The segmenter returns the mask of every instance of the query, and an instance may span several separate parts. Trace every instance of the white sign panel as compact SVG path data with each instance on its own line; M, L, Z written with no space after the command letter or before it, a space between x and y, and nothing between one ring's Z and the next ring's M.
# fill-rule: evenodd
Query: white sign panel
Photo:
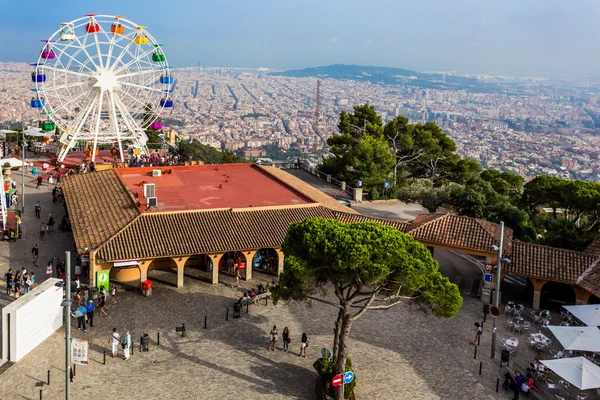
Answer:
M63 309L61 305L63 297L63 288L55 285L60 279L51 278L38 285L28 293L6 306L2 310L2 359L17 362L28 353L41 343L63 325Z
M89 357L89 345L87 341L79 339L71 338L71 348L72 362L75 364L84 365L88 365Z

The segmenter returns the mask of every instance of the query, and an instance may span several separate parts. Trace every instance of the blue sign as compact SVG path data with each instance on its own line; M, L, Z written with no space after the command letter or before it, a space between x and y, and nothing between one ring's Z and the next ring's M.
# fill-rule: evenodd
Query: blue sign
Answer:
M385 189L390 188L390 182L384 182L384 187Z
M362 187L362 180L358 180L357 183L357 187Z
M344 383L347 384L351 383L354 379L354 374L352 371L348 371L344 374L343 379Z
M493 282L494 276L493 274L485 273L484 276L484 281L491 283Z

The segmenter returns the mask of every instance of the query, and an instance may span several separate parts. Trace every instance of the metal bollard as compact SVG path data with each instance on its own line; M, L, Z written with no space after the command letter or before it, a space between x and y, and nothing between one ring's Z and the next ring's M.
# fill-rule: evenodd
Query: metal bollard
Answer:
M73 364L73 368L72 369L73 373L73 377L77 376L76 375L76 365L78 364Z
M478 336L477 346L478 345L479 347L480 343L481 336Z
M498 378L497 377L496 388L496 392L500 391L499 390L499 383L500 379Z
M480 362L479 371L479 375L483 374L482 373L482 362Z
M136 342L132 341L131 343L131 347L130 356L132 358L134 351L135 345L134 343Z
M106 365L106 351L104 351L103 356L103 365Z
M478 358L477 357L477 347L475 347L474 350L474 359Z
M40 400L43 400L43 391L44 390L40 389L39 396Z
M226 321L228 321L229 313L229 309L227 306L226 313Z
M160 332L157 332L157 346L160 346Z
M47 385L50 385L50 375L51 371L49 370L48 369L47 378Z
M204 325L204 329L207 329L207 316L205 316Z

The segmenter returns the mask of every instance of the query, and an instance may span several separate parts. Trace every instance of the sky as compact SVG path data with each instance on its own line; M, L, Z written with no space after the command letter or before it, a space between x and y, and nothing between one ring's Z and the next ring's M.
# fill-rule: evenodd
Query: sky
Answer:
M397 67L423 71L457 71L462 74L484 74L518 76L539 76L573 78L600 78L600 1L596 0L345 0L182 0L157 1L153 0L104 0L100 2L65 0L54 2L35 0L0 0L0 61L34 62L40 47L39 40L49 38L58 28L60 23L78 18L88 13L122 15L140 25L147 25L150 33L161 42L172 66L195 66L199 62L205 66L250 67L266 67L274 69L293 69L334 64L358 64Z

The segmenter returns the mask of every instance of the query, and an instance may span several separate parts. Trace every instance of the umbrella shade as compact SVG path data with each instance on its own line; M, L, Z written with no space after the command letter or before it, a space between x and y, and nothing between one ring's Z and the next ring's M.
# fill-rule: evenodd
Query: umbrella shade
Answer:
M18 133L16 131L8 130L4 129L0 129L0 134L14 133Z
M27 136L41 137L48 136L42 132L40 128L29 128L28 130L24 131L24 134Z
M581 390L591 389L600 387L600 367L583 357L578 357L574 358L565 358L553 360L540 360L544 365L562 378L566 380Z
M562 345L567 350L575 350L596 352L600 352L600 330L596 327L584 327L578 326L574 327L570 326L549 326L548 328L551 330L555 337Z
M0 166L4 166L4 164L8 162L10 164L11 168L20 167L23 165L23 162L20 160L16 158L12 157L13 158L0 159ZM24 163L27 165L31 165L31 163L26 163L28 162Z
M589 326L600 326L600 304L587 304L589 305L562 306L580 320L584 323Z

